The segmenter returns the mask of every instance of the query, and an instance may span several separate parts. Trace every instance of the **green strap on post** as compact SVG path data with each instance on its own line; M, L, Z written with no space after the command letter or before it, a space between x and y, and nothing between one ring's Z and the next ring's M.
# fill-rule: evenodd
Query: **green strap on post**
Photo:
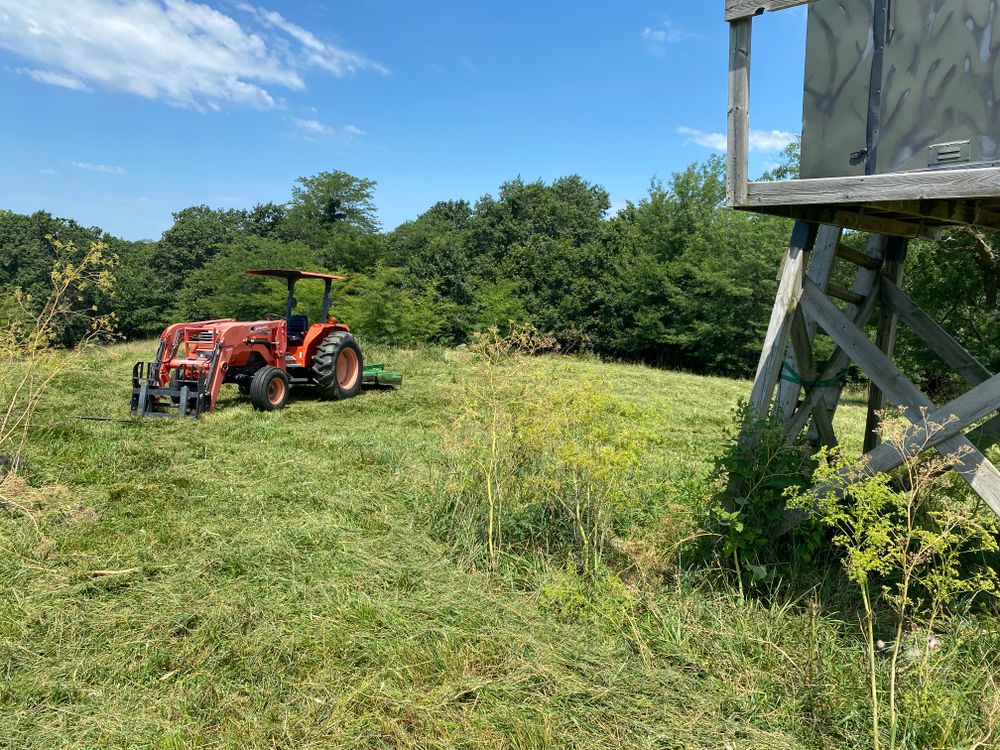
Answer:
M789 363L785 362L783 368L782 380L807 388L842 387L846 384L847 378L847 370L842 371L836 378L827 380L804 380Z

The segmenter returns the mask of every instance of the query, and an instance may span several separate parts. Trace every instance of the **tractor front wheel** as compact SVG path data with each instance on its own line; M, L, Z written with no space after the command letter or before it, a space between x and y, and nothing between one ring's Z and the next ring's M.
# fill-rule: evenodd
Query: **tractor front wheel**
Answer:
M288 376L283 370L272 366L266 366L254 373L249 390L249 396L252 406L258 411L270 411L282 409L287 402L290 388Z
M318 347L311 366L311 372L320 396L333 399L345 399L354 396L361 390L364 364L361 348L353 335L344 331L334 331L325 337Z

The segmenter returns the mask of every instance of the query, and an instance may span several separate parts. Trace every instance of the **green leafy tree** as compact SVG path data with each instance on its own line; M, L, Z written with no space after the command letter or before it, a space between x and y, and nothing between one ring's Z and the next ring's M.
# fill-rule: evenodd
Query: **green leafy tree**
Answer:
M187 207L173 214L174 224L163 233L155 260L155 268L161 275L162 281L170 288L179 288L184 277L189 273L202 267L223 247L232 243L243 233L246 213L235 209L213 209L205 205Z
M365 341L391 345L409 346L427 342L449 343L447 322L455 315L455 308L443 301L432 286L428 285L420 289L414 289L403 269L381 266L377 266L370 275L356 275L349 278L343 295L338 304L338 315Z
M609 268L602 276L596 340L600 351L697 371L746 376L753 368L775 290L774 273L790 230L790 222L731 211L723 206L725 194L724 162L716 157L675 174L668 185L652 180L646 199L628 206L609 222L604 239Z
M557 179L550 186L539 180L528 184L519 178L502 185L497 198L487 195L477 202L473 219L470 223L471 243L474 256L479 261L478 272L485 278L490 278L497 264L505 258L512 247L542 240L562 240L578 246L600 240L606 213L610 206L609 194L602 187L589 183L576 175Z
M178 318L184 320L199 320L230 317L242 320L258 320L268 313L284 314L287 286L282 280L246 275L245 269L283 267L313 270L322 270L314 250L300 243L287 243L267 238L244 236L237 241L224 247L203 267L188 275L177 297ZM320 312L321 287L315 282L316 295L306 294L306 282L301 282L297 296L302 301L296 311L315 320Z
M315 249L323 247L340 227L351 227L369 234L379 232L379 227L374 200L375 181L356 177L342 171L336 170L298 178L292 190L292 198L284 222L285 230L289 236L304 242Z
M118 258L113 297L110 304L115 314L118 330L127 338L147 338L157 336L169 321L176 299L170 288L164 284L156 266L160 249L159 242L130 242L114 238L110 243L110 249Z
M460 305L470 304L474 283L468 231L472 216L471 206L465 201L447 201L437 203L415 220L402 225L387 236L388 249L391 257L416 278L424 282L436 282L439 293L446 299Z
M772 169L764 172L760 179L767 181L776 181L799 178L800 173L801 151L801 137L797 137L793 142L789 143L779 156L779 164Z

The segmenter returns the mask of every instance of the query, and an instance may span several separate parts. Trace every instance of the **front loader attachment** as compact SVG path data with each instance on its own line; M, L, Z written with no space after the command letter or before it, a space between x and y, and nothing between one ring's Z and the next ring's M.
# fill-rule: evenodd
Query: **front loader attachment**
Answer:
M204 370L199 369L196 377L173 377L166 387L159 383L160 363L139 361L134 364L132 378L131 415L136 416L144 416L169 418L198 417L210 408L209 381ZM182 371L179 367L175 372L180 375Z

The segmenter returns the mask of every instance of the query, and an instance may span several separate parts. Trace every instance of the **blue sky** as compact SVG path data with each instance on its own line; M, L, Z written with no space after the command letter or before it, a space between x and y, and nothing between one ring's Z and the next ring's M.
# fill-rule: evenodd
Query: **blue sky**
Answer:
M156 238L171 224L171 212L203 202L214 207L248 207L258 202L288 200L294 178L336 168L379 181L376 201L386 230L415 217L439 199L475 199L514 177L553 179L573 172L608 188L615 208L642 197L652 176L665 176L718 150L725 127L728 34L720 0L698 2L483 1L310 0L0 0L0 87L5 105L0 124L0 207L24 213L42 209L133 239ZM805 11L797 7L755 21L752 89L753 175L767 168L785 140L800 129Z

